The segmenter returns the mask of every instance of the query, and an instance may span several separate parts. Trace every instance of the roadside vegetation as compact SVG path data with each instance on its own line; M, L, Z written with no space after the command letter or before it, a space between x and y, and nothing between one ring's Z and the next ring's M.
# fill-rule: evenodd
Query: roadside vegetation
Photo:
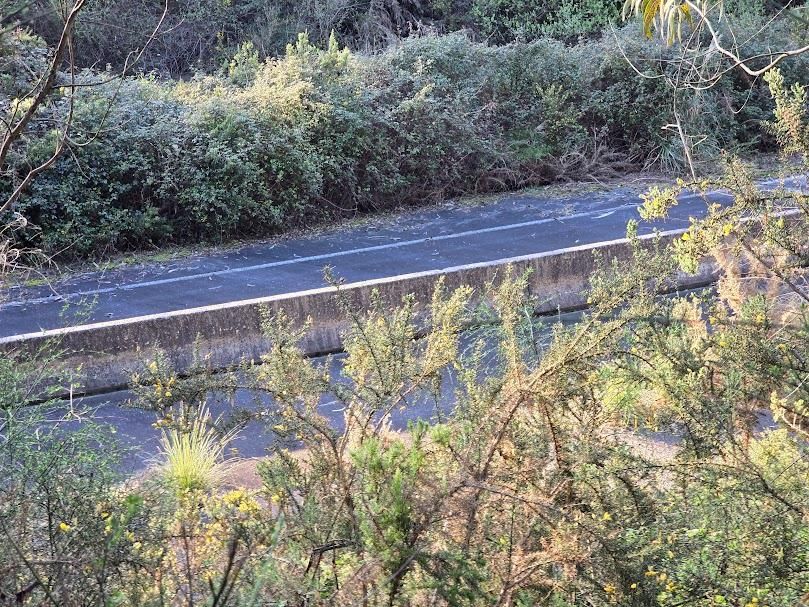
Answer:
M287 44L301 32L307 32L314 46L326 47L332 32L352 50L365 53L378 52L407 38L430 34L440 35L462 30L475 39L495 45L508 44L518 39L528 42L545 37L573 43L582 38L598 39L609 25L619 23L622 18L623 0L547 0L541 3L524 0L306 0L291 2L264 2L257 0L176 0L164 20L164 31L145 52L143 67L145 71L176 78L200 72L213 72L227 65L242 45L249 42L261 59L283 55ZM99 0L86 3L75 37L77 54L83 67L111 65L113 69L121 67L132 49L140 48L164 10L164 2ZM779 0L726 0L724 9L736 19L758 18L766 14L773 15L783 8L803 4ZM58 40L62 27L59 11L39 10L23 22L52 45Z
M32 220L50 247L76 247L74 255L142 245L152 239L220 238L258 224L272 229L303 217L399 204L470 189L498 188L653 161L672 155L679 174L697 173L702 152L711 150L716 178L684 178L671 188L652 188L643 199L644 217L664 216L682 191L727 188L736 198L731 206L711 206L675 243L635 238L635 223L626 229L635 255L623 264L603 261L591 280L587 310L577 325L540 327L524 276L507 275L494 284L449 291L439 282L429 306L405 297L398 307L359 311L339 292L349 323L341 378L304 356L296 345L303 329L281 315L264 319L268 352L236 373L198 373L181 376L158 350L131 380L135 406L152 411L162 438L154 463L134 478L121 473L122 452L113 429L95 422L93 409L54 397L71 385L56 344L36 356L8 352L0 358L0 606L123 606L606 607L795 607L809 601L809 286L807 282L809 196L791 189L760 190L735 151L770 148L780 152L782 175L809 175L809 137L805 53L787 57L774 49L798 49L802 43L789 21L766 30L767 48L732 46L732 73L702 59L717 45L676 2L632 1L646 27L673 43L644 42L638 29L618 32L621 49L637 57L652 49L657 68L674 69L662 56L690 69L688 80L639 79L609 36L574 42L545 38L495 47L472 41L468 34L417 36L372 57L344 49L334 39L322 50L300 36L283 57L263 63L246 47L223 74L170 83L154 78L118 79L116 103L104 85L78 88L70 103L75 136L94 125L94 136L39 173L13 207L24 214L6 229L23 243ZM261 421L274 436L253 484L240 483L231 441L248 420ZM661 297L675 271L692 272L710 254L722 269L719 283L703 292ZM212 417L208 405L227 401L236 391L254 394L264 407ZM389 418L418 402L434 403L436 414L396 433ZM318 407L326 400L342 411L342 427L335 428ZM61 96L44 103L36 116L64 116ZM44 143L36 136L12 142L22 158ZM676 122L662 136L655 112L668 108ZM10 266L21 261L13 243L0 251ZM692 31L706 35L707 46L690 45ZM104 235L114 228L131 235L117 242ZM280 204L277 217L254 196ZM451 411L439 410L445 394L453 394ZM748 73L766 67L763 85Z
M119 78L114 66L107 72L85 69L58 76L63 85L75 83L48 99L6 160L0 194L9 196L31 169L48 159L58 134L52 127L69 116L72 124L65 151L21 193L14 209L27 219L26 228L13 232L20 245L63 258L102 257L109 253L187 243L268 236L293 227L407 205L417 205L471 193L503 191L558 181L601 179L649 167L676 173L685 165L683 138L671 125L675 121L671 81L678 76L678 47L639 35L637 23L583 37L552 36L534 3L514 3L511 13L497 3L476 2L471 15L492 13L486 22L500 32L499 46L482 39L485 29L443 35L416 33L370 56L344 46L359 43L339 27L327 37L298 33L278 56L264 56L251 41L243 41L218 71L195 73L178 82L152 74ZM714 168L721 149L748 154L774 150L774 140L758 127L774 107L763 81L734 70L709 90L678 90L678 121L689 134L685 142L696 166ZM25 29L4 33L1 70L7 104L29 89L47 64L47 45ZM736 31L742 53L751 57L798 45L805 29L789 20L766 21L773 15L752 6L741 10ZM796 82L809 70L805 54L781 62L786 81ZM505 33L509 19L539 28L532 36ZM173 34L168 33L150 40L143 61ZM76 62L94 57L80 54L83 28L77 30ZM704 69L720 69L724 58L714 57ZM560 7L557 24L571 17Z
M807 397L806 195L758 191L737 162L728 160L721 184L738 194L734 206L713 209L670 249L638 242L633 263L604 267L591 279L590 308L580 323L542 334L532 316L524 277L510 276L486 289L438 290L425 311L406 298L400 307L355 314L345 340L344 381L304 357L295 345L300 331L281 316L265 320L271 346L259 365L246 365L238 375L178 376L160 354L133 379L137 406L153 410L164 437L156 465L133 480L115 472L121 458L109 429L92 424L92 411L54 402L22 406L60 382L50 375L57 361L4 358L0 370L2 429L0 516L0 596L7 604L100 605L742 605L794 606L809 590L809 465L806 451ZM242 410L212 420L205 405L238 389L273 398L273 406L255 413L277 437L258 468L259 484L233 487L228 440L246 419ZM768 78L778 107L771 131L806 169L807 130L803 88L786 89L778 72ZM662 299L656 295L677 267L689 272L706 252L718 257L725 272L715 291ZM418 400L436 403L436 419L413 422L405 433L391 431L388 416ZM677 190L650 191L644 210L650 216L665 213ZM324 398L343 410L343 429L334 428L318 410ZM454 393L453 410L439 414L440 394ZM483 331L470 345L460 336L475 324Z
M593 278L589 310L578 324L543 333L532 315L524 277L510 276L486 289L448 292L440 287L425 310L406 298L396 310L381 306L354 316L345 344L344 378L330 377L326 366L306 359L295 345L300 331L281 316L265 321L271 346L258 365L246 365L235 375L178 376L162 354L146 364L133 383L136 405L153 410L164 437L154 465L134 479L116 473L121 457L110 430L92 423L93 412L54 402L20 406L56 380L46 377L32 390L29 374L42 366L13 358L3 360L0 520L0 596L9 605L552 605L556 606L739 605L795 606L809 590L809 465L806 452L809 341L805 282L806 198L786 192L761 194L732 163L721 185L742 187L743 201L697 222L673 249L638 244L633 263L603 267ZM209 399L226 399L236 389L272 398L273 406L251 412L276 435L258 468L259 482L240 487L232 471L239 462L227 446L249 414L235 409L215 420L206 412ZM656 294L678 265L687 270L707 250L721 257L725 274L716 291L660 299ZM436 418L414 421L405 433L391 430L388 417L418 401L435 403ZM343 412L343 428L334 428L317 406L326 399ZM670 199L668 190L648 198L647 213L662 213ZM455 395L451 411L440 411L441 393ZM461 337L470 326L480 328L472 344ZM753 274L738 274L753 260L760 260ZM796 205L802 210L784 220L780 212ZM756 221L737 221L751 211L763 214Z

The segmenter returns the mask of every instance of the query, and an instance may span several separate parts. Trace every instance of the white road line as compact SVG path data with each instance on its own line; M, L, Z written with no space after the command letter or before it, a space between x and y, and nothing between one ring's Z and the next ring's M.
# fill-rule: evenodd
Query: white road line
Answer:
M0 304L0 310L7 308L93 296L119 291L126 291L142 288L182 282L265 269L315 261L321 261L349 255L406 247L431 242L441 241L532 226L593 216L604 210L583 212L560 217L546 218L449 234L346 250L330 253L283 260L248 266L189 275L154 280L70 293L63 296L53 295L21 301L14 301ZM637 208L639 204L631 203L612 208L611 212Z
M88 324L49 329L8 336L0 336L0 346L6 344L28 339L43 339L126 325L132 325L153 320L173 318L256 305L269 305L270 303L291 301L303 297L336 292L334 285L294 292L290 292L247 299L154 313L108 321L96 321ZM543 257L552 257L567 253L603 247L626 242L626 237L605 241L488 261L376 278L343 284L340 288L344 290L378 286L427 277L435 277L451 273L489 267L521 263ZM639 236L639 240L645 240L682 234L686 229L678 228Z

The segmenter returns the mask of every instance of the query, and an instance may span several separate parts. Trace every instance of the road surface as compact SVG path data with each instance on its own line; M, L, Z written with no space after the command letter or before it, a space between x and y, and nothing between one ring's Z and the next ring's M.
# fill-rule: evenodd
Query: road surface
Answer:
M129 389L111 393L79 398L69 404L57 406L62 415L71 407L74 411L90 410L93 423L115 428L115 442L125 450L121 468L125 472L137 472L155 461L159 455L160 431L154 425L158 418L155 412L132 407L134 395ZM442 395L437 402L424 395L408 398L408 406L391 411L390 422L394 430L406 430L408 423L418 420L434 423L451 413L455 403L454 395L457 387L454 372L450 370L445 373ZM251 421L241 429L229 444L229 449L236 449L240 458L263 457L278 439L263 421ZM273 400L267 396L241 389L231 398L214 394L209 397L207 405L212 417L235 415L240 411L273 410ZM324 394L318 409L334 429L342 432L344 428L343 405L328 394ZM537 338L540 348L550 339L552 323L573 324L579 320L582 312L572 312L554 316L541 325ZM345 354L313 358L314 365L329 365L330 377L341 378ZM470 347L479 336L469 332L464 338L462 349ZM76 428L83 422L73 421L65 426ZM60 415L50 415L57 419Z
M11 289L0 306L0 338L85 323L115 320L324 287L323 268L329 266L347 282L353 282L495 260L622 238L629 219L638 219L637 207L640 202L637 192L621 189L607 193L590 194L554 200L527 195L510 195L483 206L457 206L404 214L395 219L354 229L336 229L316 236L296 238L270 244L253 244L238 249L163 263L85 274L45 287ZM689 217L704 214L706 199L692 194L683 198L666 221L642 224L640 233L688 226ZM711 201L729 202L729 195L719 193L711 195Z

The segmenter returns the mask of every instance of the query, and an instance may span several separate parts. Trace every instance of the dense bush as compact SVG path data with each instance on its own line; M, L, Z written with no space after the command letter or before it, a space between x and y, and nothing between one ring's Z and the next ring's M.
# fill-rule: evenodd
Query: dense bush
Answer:
M475 39L500 44L549 36L574 44L579 37L596 37L609 24L619 24L623 0L239 0L173 0L159 34L152 42L137 69L145 72L156 71L164 75L188 75L200 70L209 72L226 66L231 56L244 43L250 42L262 57L283 55L286 44L300 32L307 32L313 44L324 47L332 31L351 49L357 51L379 51L406 37L426 31L442 33L465 30ZM165 3L148 0L96 0L87 3L77 34L77 52L83 66L121 66L131 51L142 47L159 21ZM60 33L59 13L52 10L48 0L32 0L28 25L53 44ZM790 2L767 0L726 0L726 10L735 16L756 18L775 11L787 4L794 6L803 4L803 0Z
M482 35L494 43L505 43L520 38L530 40L545 36L550 36L575 40L577 36L599 33L610 23L614 23L619 20L623 3L621 0L556 0L548 2L537 2L530 0L474 0L472 4L472 16Z
M264 56L283 55L286 44L300 32L307 32L316 44L325 45L332 30L356 50L379 50L438 18L441 13L440 2L413 0L275 0L176 0L170 4L157 35L148 46L137 69L145 72L156 71L164 75L187 75L196 71L211 71L221 67L241 44L249 42ZM86 5L77 35L77 53L84 66L122 66L132 50L142 48L161 19L165 3L146 0L97 0ZM53 44L61 31L59 13L49 9L48 0L32 0L31 20L26 24Z
M653 162L668 168L679 166L680 152L676 140L660 127L670 121L671 93L663 79L640 78L618 50L618 45L642 69L654 72L673 51L654 41L642 41L635 30L569 46L549 38L494 47L474 42L462 34L413 38L376 56L359 55L340 48L334 36L323 51L302 35L282 58L261 63L248 44L232 60L226 77L207 76L174 83L143 78L82 89L77 107L73 149L31 185L18 207L42 232L42 243L48 251L80 256L165 243L261 236L311 220L429 201L465 193L508 189L555 180L613 174ZM756 128L771 108L768 95L739 76L698 94L681 94L686 123L694 134L708 135L695 150L707 158L720 147L760 145ZM48 153L48 133L43 129L16 160L20 167ZM784 64L788 81L805 79L808 58L803 57ZM751 51L791 39L786 29L770 28L767 40L748 44ZM90 80L100 76L89 72L81 77Z

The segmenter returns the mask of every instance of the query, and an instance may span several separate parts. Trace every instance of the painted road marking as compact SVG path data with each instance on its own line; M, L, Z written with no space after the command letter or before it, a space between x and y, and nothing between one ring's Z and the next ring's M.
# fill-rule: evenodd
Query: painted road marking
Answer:
M351 255L399 248L432 242L448 240L483 234L510 230L556 222L564 222L574 219L593 216L604 210L583 212L560 217L553 217L454 233L352 249L317 255L299 257L253 265L182 276L166 278L70 293L63 295L56 295L20 301L14 301L0 304L0 309L58 301L63 301L79 297L88 297L120 291L127 291L142 288L215 277L315 261L321 261ZM611 212L638 208L637 204L633 203L615 207Z

